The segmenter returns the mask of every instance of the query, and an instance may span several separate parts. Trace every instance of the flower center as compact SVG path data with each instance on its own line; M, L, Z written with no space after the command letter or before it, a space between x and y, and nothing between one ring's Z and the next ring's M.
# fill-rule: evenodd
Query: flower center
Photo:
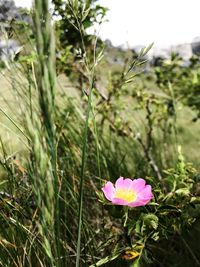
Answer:
M115 194L115 198L116 198L122 199L128 202L133 202L137 197L136 191L135 193L133 190L132 190L124 188L125 189L120 189L116 190Z

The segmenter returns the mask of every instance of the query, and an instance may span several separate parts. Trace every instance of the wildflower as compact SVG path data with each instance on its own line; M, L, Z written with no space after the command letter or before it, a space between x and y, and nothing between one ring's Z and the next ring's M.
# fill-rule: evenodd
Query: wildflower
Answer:
M132 260L139 256L140 254L140 253L134 250L128 250L124 252L122 256L122 259L128 260Z
M103 188L102 189L103 192L106 198L114 204L134 207L139 206L143 206L145 205L152 199L153 195L151 190L151 186L146 184L145 180L141 178L132 180L128 178L119 177L115 183L115 187L112 182L107 182Z

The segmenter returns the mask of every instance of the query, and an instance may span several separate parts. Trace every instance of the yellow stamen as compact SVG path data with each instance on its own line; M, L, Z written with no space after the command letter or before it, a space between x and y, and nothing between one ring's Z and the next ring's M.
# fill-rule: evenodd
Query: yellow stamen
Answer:
M124 188L125 189L120 189L116 190L115 197L116 198L122 199L128 202L132 202L137 198L137 194L132 190Z

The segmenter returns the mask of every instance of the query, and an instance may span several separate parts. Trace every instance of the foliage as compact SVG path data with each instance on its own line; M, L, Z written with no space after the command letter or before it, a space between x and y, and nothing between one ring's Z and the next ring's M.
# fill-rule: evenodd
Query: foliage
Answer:
M101 259L96 265L99 266L115 259L116 255L123 258L124 253L127 251L134 251L138 252L135 258L129 258L129 261L134 263L130 266L148 266L148 264L153 263L155 260L160 261L162 259L156 259L156 249L162 244L162 240L169 240L182 236L184 231L192 225L196 219L196 215L192 217L192 210L198 209L193 203L199 203L199 198L194 196L195 179L194 178L197 173L190 165L185 164L182 154L179 154L179 159L176 168L165 171L165 176L163 181L166 185L165 191L162 184L155 184L155 180L151 177L146 178L153 184L154 192L154 201L145 207L135 208L121 208L119 213L119 207L108 206L103 197L101 198L108 211L112 217L112 223L109 227L108 231L112 232L113 225L115 225L115 235L110 235L109 240L112 245L110 253L110 258ZM171 266L165 263L165 266ZM117 223L113 222L117 219Z
M0 68L8 67L8 60L17 60L20 54L26 55L30 53L30 49L32 49L32 41L33 37L32 26L32 22L29 9L24 8L16 7L14 1L10 0L2 0L0 3L0 19L1 23L0 34L1 39L0 50Z
M23 33L22 29L21 28L23 23L25 25L30 25L31 23L30 13L27 9L19 7L16 7L15 2L12 0L1 0L0 3L0 16L1 26L1 30L0 34L2 35L2 30L3 28L7 30L6 31L10 39L12 37L17 38L15 31L16 32L17 30L19 35Z
M56 30L57 52L57 73L64 72L68 75L72 75L73 79L77 78L80 84L80 88L88 77L84 74L83 65L76 63L87 55L87 60L92 60L93 57L96 38L95 36L87 33L87 31L90 27L96 23L101 23L106 13L107 9L97 3L96 4L97 0L77 1L73 1L53 0L52 2L54 5L54 11L53 15L58 19L55 26ZM77 71L78 75L75 75Z
M200 76L199 71L199 65L200 67L199 57L195 55L191 57L189 61L185 67L182 58L177 54L173 53L169 61L164 61L160 67L156 67L155 70L156 77L156 81L160 88L165 91L167 91L170 85L173 89L175 97L181 99L186 104L197 112L197 116L193 119L195 120L199 119L200 114L200 110L199 87Z

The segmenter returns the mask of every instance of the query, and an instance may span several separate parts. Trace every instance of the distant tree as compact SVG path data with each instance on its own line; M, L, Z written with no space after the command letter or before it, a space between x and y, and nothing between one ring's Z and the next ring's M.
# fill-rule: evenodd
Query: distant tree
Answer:
M192 108L196 113L196 114L193 120L196 121L200 119L200 71L199 73L200 65L200 59L198 55L193 55L186 66L184 66L184 62L182 58L176 53L172 53L170 58L167 62L162 60L161 65L155 66L154 71L156 79L157 84L161 90L167 93L173 89L173 95L174 99L178 100L182 100L182 102ZM176 111L169 101L169 108L172 114Z
M73 63L77 60L76 50L82 48L82 42L83 40L86 50L87 48L88 55L93 53L94 44L93 46L94 36L87 33L87 29L96 23L100 23L102 19L106 14L107 9L97 4L98 0L81 0L77 1L77 10L73 10L71 0L51 0L54 5L54 9L53 16L57 19L55 24L57 39L57 47L58 51L57 56L57 62L58 72L64 72L69 75L71 72ZM75 11L78 16L78 19L81 20L81 27L82 37L79 30L74 26L78 24L74 12Z
M54 5L54 16L58 17L58 21L56 24L57 30L59 30L59 40L63 47L67 45L79 46L80 42L81 42L80 33L75 29L74 25L76 23L72 8L70 5L71 1L67 0L51 0ZM82 20L82 31L86 32L85 31L95 23L100 21L105 16L107 9L97 4L98 0L79 0L77 6L78 10L77 12L80 16ZM85 37L86 44L90 42L88 33Z
M24 24L30 25L31 23L31 17L29 13L31 13L26 8L18 7L16 7L15 2L12 0L0 0L0 22L3 28L1 29L0 30L0 31L5 30L10 38L14 31L20 31L20 29L22 34L24 30ZM17 24L17 28L16 26Z

